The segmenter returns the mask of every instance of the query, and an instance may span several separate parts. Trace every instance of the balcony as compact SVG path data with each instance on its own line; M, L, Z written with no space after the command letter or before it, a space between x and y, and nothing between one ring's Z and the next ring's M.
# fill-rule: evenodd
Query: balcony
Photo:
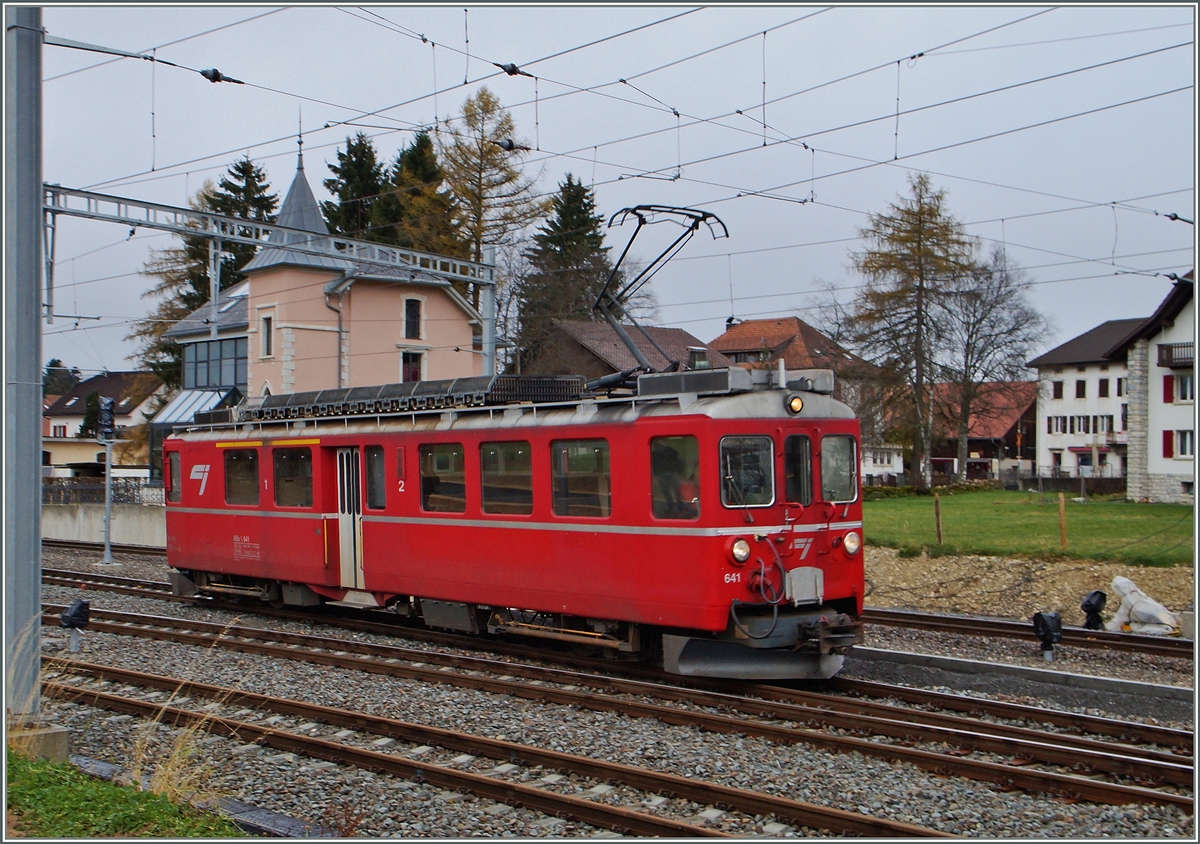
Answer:
M1158 344L1158 366L1166 368L1192 368L1194 364L1194 342L1181 342L1180 343Z

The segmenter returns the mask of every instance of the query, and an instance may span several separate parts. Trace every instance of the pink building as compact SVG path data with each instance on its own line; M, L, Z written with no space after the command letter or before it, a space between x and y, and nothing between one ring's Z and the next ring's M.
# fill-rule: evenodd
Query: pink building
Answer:
M484 375L484 354L474 347L475 326L483 326L483 317L452 286L447 276L410 264L384 265L353 260L334 250L325 221L306 178L301 157L294 180L281 207L277 224L320 235L310 239L285 231L273 231L267 243L299 243L328 254L315 254L265 246L241 271L248 276L247 315L247 392L250 396Z

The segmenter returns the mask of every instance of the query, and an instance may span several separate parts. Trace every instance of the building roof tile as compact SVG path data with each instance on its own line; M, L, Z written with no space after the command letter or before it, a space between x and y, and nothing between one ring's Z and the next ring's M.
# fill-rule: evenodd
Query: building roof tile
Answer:
M636 359L617 334L607 323L578 320L555 320L555 325L618 373L638 366ZM641 326L668 355L684 364L688 362L691 348L703 348L707 350L710 368L724 368L733 365L727 358L683 329L674 328ZM670 364L641 333L635 326L626 326L627 332L638 348L655 368L661 370L666 369Z
M1028 362L1028 366L1037 368L1050 366L1095 363L1107 363L1109 359L1107 355L1111 349L1144 322L1147 318L1134 318L1108 321L1052 349L1040 356Z
M57 401L44 411L44 416L83 416L87 396L96 391L102 397L114 398L117 402L113 412L117 416L128 415L163 385L157 374L147 371L121 371L100 374L81 382L59 397Z

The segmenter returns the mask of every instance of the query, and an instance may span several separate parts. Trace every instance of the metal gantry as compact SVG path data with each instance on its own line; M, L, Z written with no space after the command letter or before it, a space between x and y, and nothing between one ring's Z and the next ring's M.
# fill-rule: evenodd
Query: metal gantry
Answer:
M421 271L453 281L465 282L479 286L483 326L484 371L494 372L495 350L495 267L491 263L477 262L328 234L324 235L271 223L225 216L215 213L47 184L44 188L45 248L45 286L44 310L47 323L53 322L53 269L56 216L62 215L121 224L133 230L145 228L210 239L210 265L219 266L221 246L226 243L237 243L326 257L335 257L356 263ZM284 242L268 242L271 233L283 235ZM215 309L217 296L212 291L209 302ZM216 270L210 270L210 283L216 283Z

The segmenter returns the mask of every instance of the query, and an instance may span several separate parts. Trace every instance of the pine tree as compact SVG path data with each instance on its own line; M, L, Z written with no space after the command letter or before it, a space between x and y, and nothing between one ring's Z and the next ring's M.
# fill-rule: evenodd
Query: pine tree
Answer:
M322 211L332 231L356 239L388 242L385 236L381 238L373 228L373 209L385 187L385 173L372 140L360 131L353 138L347 137L345 151L337 150L338 163L327 165L335 177L324 180L323 185L337 200L321 202Z
M440 160L451 195L462 214L461 234L468 247L468 257L475 261L482 261L485 246L496 246L547 213L549 203L536 197L534 191L535 180L524 175L517 167L527 146L516 138L515 121L488 88L482 87L476 94L464 101L462 121L448 121L444 134L438 136ZM473 305L479 307L478 289L470 290Z
M99 391L92 391L85 397L84 413L81 425L76 434L78 438L94 439L98 436L100 401Z
M132 332L124 338L138 341L137 357L142 366L158 375L171 392L181 386L181 350L178 344L164 337L164 333L189 314L209 301L209 242L207 238L196 236L182 236L182 245L161 250L151 250L151 261L144 267L143 272L157 281L142 297L160 300L147 317L134 323ZM260 222L274 221L279 197L272 193L264 171L247 157L233 163L216 186L207 181L188 203L194 209ZM246 278L239 271L258 251L254 246L222 242L222 250L226 253L221 262L220 289L224 290Z
M76 367L67 368L59 358L52 358L46 366L43 377L43 395L63 395L82 381L80 370Z
M382 194L372 207L372 231L383 242L406 248L454 257L466 257L466 246L460 235L461 217L448 189L443 188L444 177L435 152L433 141L426 132L417 133L412 143L400 151L388 172Z
M974 273L976 244L944 207L945 191L933 191L926 173L910 177L911 196L892 204L887 214L870 214L868 226L860 232L868 248L852 255L856 268L868 281L852 305L848 325L850 335L863 357L895 374L907 389L892 389L891 394L902 402L903 423L911 426L913 433L912 479L915 486L926 488L932 483L931 458L933 419L932 389L936 362L945 348L949 331L945 320L947 303L957 281Z
M534 359L553 330L553 319L598 319L593 310L595 300L612 271L608 247L604 246L603 215L596 214L594 193L569 173L552 200L551 215L533 235L533 246L525 253L530 269L516 284L520 328L516 337L522 361Z

